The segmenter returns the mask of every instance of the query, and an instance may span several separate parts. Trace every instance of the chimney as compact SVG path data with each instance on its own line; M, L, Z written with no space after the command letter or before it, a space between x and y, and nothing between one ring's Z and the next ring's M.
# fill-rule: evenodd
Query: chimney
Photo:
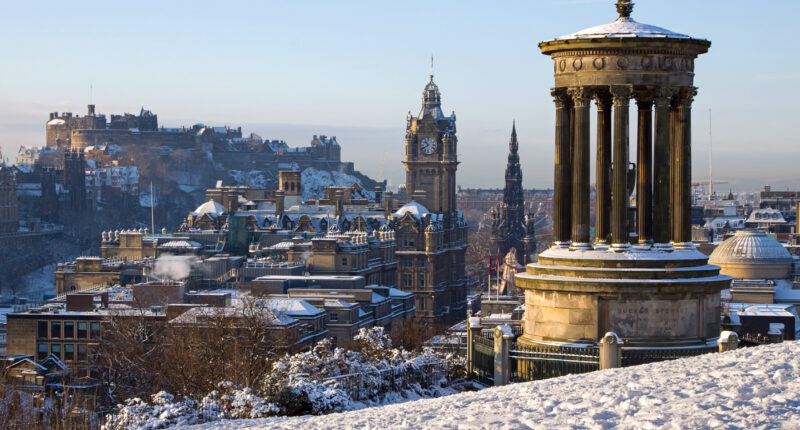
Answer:
M276 216L280 217L284 211L285 197L285 192L282 190L275 190L275 212Z
M375 186L374 190L375 196L375 202L377 203L381 203L382 199L382 187L378 186Z
M384 205L385 215L388 219L388 216L392 214L393 208L393 192L391 191L387 191L385 192L384 201Z

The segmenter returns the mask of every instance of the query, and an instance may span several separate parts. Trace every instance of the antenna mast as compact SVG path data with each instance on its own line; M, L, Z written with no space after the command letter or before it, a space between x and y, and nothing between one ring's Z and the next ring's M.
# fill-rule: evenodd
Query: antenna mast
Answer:
M150 193L151 213L151 222L152 234L156 235L156 232L154 226L154 201L153 188L153 184L151 180L150 182Z
M709 108L709 161L708 159L709 167L709 180L708 195L708 199L711 200L713 195L713 181L712 158L713 154L712 145L712 119L711 108Z

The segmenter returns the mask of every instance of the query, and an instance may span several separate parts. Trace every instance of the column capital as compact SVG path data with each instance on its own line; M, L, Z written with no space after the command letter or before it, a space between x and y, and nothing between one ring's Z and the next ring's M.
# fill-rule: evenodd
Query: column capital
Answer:
M656 108L661 107L669 106L671 99L675 92L675 88L666 86L662 86L654 91L654 101Z
M633 96L636 101L639 110L650 110L653 104L655 96L655 91L650 88L645 88L643 89L638 89L634 91Z
M590 104L593 93L592 89L588 87L583 86L579 87L568 87L567 92L571 98L573 103L576 108L581 108L590 107Z
M594 93L594 97L597 107L598 111L602 111L610 109L612 105L613 98L610 92L606 91L597 91Z
M571 97L567 93L567 89L563 87L557 87L555 88L551 88L551 95L553 98L557 109L561 109L566 108L571 100Z
M697 94L697 87L678 87L672 97L672 103L674 107L689 107L693 103L693 99Z
M628 85L612 85L610 88L610 92L613 96L613 100L614 106L629 106L629 102L633 92L632 86Z

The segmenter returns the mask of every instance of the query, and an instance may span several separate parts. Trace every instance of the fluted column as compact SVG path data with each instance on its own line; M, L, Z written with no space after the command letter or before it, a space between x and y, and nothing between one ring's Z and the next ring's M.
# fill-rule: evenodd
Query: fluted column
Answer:
M608 243L610 232L611 192L611 168L612 164L611 137L612 128L611 115L612 98L610 93L604 91L596 93L595 97L597 108L597 138L596 161L596 193L595 216L595 243L604 245Z
M673 144L674 151L672 157L674 176L673 188L672 235L673 244L677 248L693 248L691 241L691 105L697 89L693 87L682 87L673 98L674 133Z
M555 150L554 177L554 189L553 226L554 246L569 246L571 227L571 177L572 173L571 162L571 137L572 133L570 129L572 104L565 88L555 88L551 91L556 107Z
M671 162L670 139L670 99L672 92L670 88L661 88L656 94L654 101L655 108L654 155L654 161L653 218L653 240L657 247L663 248L667 247L671 237L670 204L670 172Z
M641 92L636 95L638 109L637 140L637 231L639 244L648 245L653 243L652 237L653 231L652 224L653 220L652 205L652 136L652 112L653 100L651 92Z
M590 89L585 87L577 87L567 90L573 101L574 123L572 170L572 220L571 249L591 249L589 217L590 171L590 118L591 96Z
M612 222L611 226L612 242L612 247L619 250L624 250L630 247L629 240L627 213L628 209L627 172L629 160L628 153L629 131L629 102L632 91L629 86L611 86L611 92L613 96L614 116L613 151L612 188Z

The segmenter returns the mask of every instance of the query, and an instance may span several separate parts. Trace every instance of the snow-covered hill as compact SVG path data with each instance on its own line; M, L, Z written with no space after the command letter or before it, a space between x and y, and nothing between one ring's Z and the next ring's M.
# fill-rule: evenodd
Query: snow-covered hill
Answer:
M217 422L191 427L195 430L262 429L272 428L283 429L361 428L376 429L403 428L508 428L676 428L800 428L800 342L795 341L652 364L569 376L399 404L328 415Z

